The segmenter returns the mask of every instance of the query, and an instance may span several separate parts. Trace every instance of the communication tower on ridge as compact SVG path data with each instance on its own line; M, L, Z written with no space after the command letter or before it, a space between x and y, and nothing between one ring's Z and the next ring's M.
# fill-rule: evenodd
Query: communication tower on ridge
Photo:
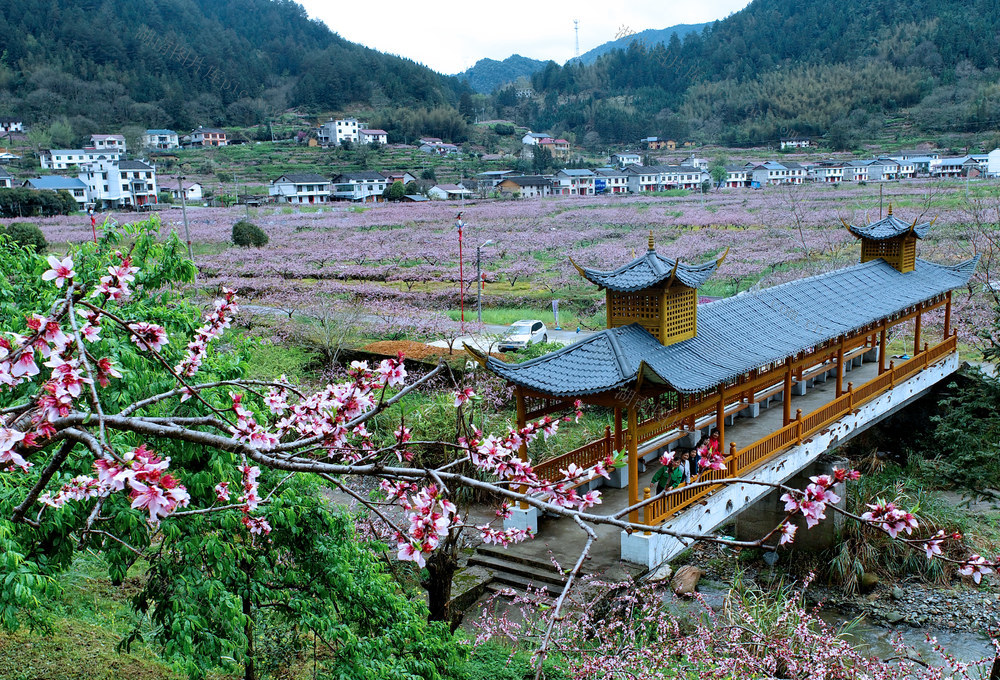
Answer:
M579 35L579 20L575 19L573 21L574 25L575 39L575 55L578 60L580 58Z

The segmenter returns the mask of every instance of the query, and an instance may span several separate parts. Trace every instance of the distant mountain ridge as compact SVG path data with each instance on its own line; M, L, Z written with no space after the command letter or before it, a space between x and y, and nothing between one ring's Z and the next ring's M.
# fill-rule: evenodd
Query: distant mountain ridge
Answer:
M520 77L530 77L545 66L546 61L532 59L515 54L501 61L489 58L480 59L476 64L465 71L455 75L459 79L468 81L470 87L477 92L484 94L489 94L499 87L516 80Z
M483 94L491 93L500 87L523 77L529 78L544 68L549 61L534 59L515 54L501 61L489 58L481 59L464 72L454 75L460 80L467 80L471 89ZM595 47L580 56L578 61L588 65L594 63L599 57L616 49L625 50L635 42L648 48L660 43L668 43L675 34L682 41L688 34L700 32L710 24L681 24L661 29L649 29L636 33L632 33ZM567 63L576 61L575 57Z
M641 44L648 48L660 43L669 43L672 36L677 35L678 39L683 40L689 33L699 33L710 23L700 23L698 24L681 24L662 29L649 29L635 33L630 33L612 41L607 42L592 49L581 55L579 59L583 64L592 64L601 56L613 50L618 49L626 50L633 43Z

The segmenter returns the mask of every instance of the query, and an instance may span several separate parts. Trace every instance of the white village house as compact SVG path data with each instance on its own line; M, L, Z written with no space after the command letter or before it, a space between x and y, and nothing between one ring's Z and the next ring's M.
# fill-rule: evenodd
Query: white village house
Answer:
M360 136L360 131L368 126L357 121L359 120L352 118L346 119L331 119L319 127L317 131L317 135L320 145L325 147L330 146L336 146L340 145L344 142L358 143L361 141Z
M19 118L9 117L0 118L0 132L9 133L17 132L19 133L24 131L23 121Z
M269 190L269 195L279 202L302 204L311 204L326 203L330 201L330 195L331 181L321 175L314 173L289 173L281 176L272 181Z
M378 129L361 129L359 132L360 143L365 144L375 143L385 145L388 141L388 136L386 131Z
M183 185L184 193L184 197L185 201L201 201L204 197L204 193L202 184L197 182ZM181 189L178 187L169 188L169 193L174 200L181 200Z
M453 184L440 184L432 187L427 191L427 195L433 199L446 200L456 200L472 196L473 192L465 187Z
M106 150L100 151L93 149L53 149L40 154L40 164L43 169L58 170L64 170L71 167L102 160L119 160L122 156L122 152L114 150Z
M179 149L180 145L178 133L168 129L147 129L143 136L143 147L150 149Z
M339 174L333 178L332 198L336 200L372 202L381 200L383 193L389 184L388 178L378 172L370 171L360 171Z
M115 161L103 159L81 166L78 178L87 185L89 202L94 204L98 209L115 208L134 208L157 203L158 197L155 168L142 161Z
M90 136L91 145L86 149L95 149L101 151L118 151L124 154L127 152L125 137L120 134L94 134Z

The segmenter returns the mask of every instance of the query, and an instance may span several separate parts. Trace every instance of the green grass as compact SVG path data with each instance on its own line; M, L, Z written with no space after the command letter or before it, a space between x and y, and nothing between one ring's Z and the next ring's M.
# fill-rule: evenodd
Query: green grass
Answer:
M71 569L59 577L62 593L44 603L42 615L49 621L49 631L21 629L15 632L0 632L0 678L7 680L174 680L182 677L152 651L140 644L133 645L131 653L118 654L114 648L132 627L134 618L127 601L138 589L138 579L129 578L120 586L111 585L104 562L89 553L83 553L75 561Z
M483 308L482 313L483 323L493 325L510 325L520 320L535 319L543 321L550 330L556 326L552 309L542 310L526 307L506 307L504 308ZM566 329L575 329L580 320L573 312L560 308L560 325ZM476 319L476 307L474 298L465 310L465 318L467 322ZM453 309L446 312L451 319L456 321L461 318L460 309Z

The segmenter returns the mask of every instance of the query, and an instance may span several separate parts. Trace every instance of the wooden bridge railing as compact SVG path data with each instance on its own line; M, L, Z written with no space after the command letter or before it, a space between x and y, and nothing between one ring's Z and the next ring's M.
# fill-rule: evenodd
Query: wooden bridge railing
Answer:
M728 476L742 476L761 463L793 445L799 444L806 438L852 411L857 407L874 399L898 383L906 380L957 349L957 337L953 335L932 348L926 348L921 353L898 366L891 366L886 372L855 389L850 384L847 392L803 417L800 409L792 422L747 447L737 450L734 443L730 444L730 452L726 459L727 470L710 471L699 476L697 487L682 486L664 496L657 498L643 508L643 523L649 525L657 524L723 486L719 484L700 486L701 482L724 478Z
M579 468L586 469L591 467L601 460L612 454L614 450L613 437L609 427L606 427L604 437L534 466L534 470L540 479L555 481L562 477L558 470L565 469L574 462Z

